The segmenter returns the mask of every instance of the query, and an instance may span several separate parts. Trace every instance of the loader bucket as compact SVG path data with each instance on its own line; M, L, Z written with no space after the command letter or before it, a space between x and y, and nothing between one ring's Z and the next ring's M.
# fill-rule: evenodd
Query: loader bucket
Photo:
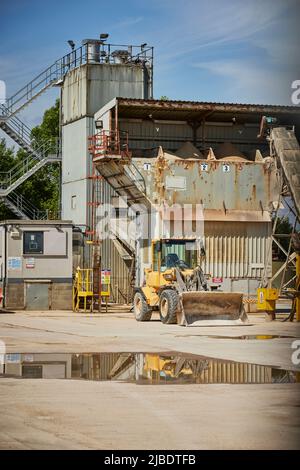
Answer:
M230 325L241 324L247 322L247 316L244 310L243 303L243 294L239 293L212 292L210 291L189 291L180 294L180 298L179 307L177 315L177 324L184 326L188 326L194 324L205 326Z

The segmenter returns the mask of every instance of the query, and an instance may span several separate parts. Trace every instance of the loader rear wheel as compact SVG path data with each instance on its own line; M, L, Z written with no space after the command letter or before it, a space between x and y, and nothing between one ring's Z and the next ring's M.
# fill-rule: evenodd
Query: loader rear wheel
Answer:
M167 289L162 292L160 296L159 308L160 316L160 320L165 324L173 324L177 323L177 316L178 300L178 295L176 291L171 289Z
M152 310L148 305L144 297L141 292L136 292L134 296L133 305L134 314L137 321L150 321L152 314Z

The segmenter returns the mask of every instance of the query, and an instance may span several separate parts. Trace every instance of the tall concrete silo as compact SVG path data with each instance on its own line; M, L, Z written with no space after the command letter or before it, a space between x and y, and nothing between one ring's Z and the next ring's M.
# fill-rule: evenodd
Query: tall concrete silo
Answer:
M73 220L75 225L86 226L89 195L90 156L88 150L88 136L93 134L95 124L93 119L95 112L116 97L139 98L147 99L152 98L153 79L153 48L146 45L136 46L129 45L119 46L108 44L100 40L88 39L82 41L82 47L84 51L82 63L80 57L73 57L72 61L78 63L78 67L70 69L65 75L61 91L62 188L62 219ZM100 122L99 126L105 127L109 123ZM73 54L79 53L75 50Z

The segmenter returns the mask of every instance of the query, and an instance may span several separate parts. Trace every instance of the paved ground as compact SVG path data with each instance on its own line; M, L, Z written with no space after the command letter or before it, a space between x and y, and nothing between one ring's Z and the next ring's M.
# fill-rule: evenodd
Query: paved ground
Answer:
M148 386L114 382L102 382L0 378L0 448L80 448L131 449L135 448L194 449L228 449L235 448L252 449L256 448L283 449L300 447L300 384L224 385L162 385ZM0 314L0 339L5 342L7 352L29 353L38 352L133 352L178 351L225 359L275 366L287 369L300 370L291 360L293 338L286 338L267 340L249 340L215 339L209 336L276 335L300 337L300 327L295 323L265 322L262 316L250 316L251 325L242 327L195 327L185 328L174 325L168 326L154 320L149 323L136 323L128 309L118 309L109 314L76 314L69 312L21 312L13 314Z

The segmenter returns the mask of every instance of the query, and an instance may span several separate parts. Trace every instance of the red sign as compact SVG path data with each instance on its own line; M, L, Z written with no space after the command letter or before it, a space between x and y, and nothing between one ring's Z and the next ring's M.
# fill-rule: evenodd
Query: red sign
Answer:
M215 283L221 283L223 282L223 278L221 277L214 277L213 279L212 277L212 282Z

